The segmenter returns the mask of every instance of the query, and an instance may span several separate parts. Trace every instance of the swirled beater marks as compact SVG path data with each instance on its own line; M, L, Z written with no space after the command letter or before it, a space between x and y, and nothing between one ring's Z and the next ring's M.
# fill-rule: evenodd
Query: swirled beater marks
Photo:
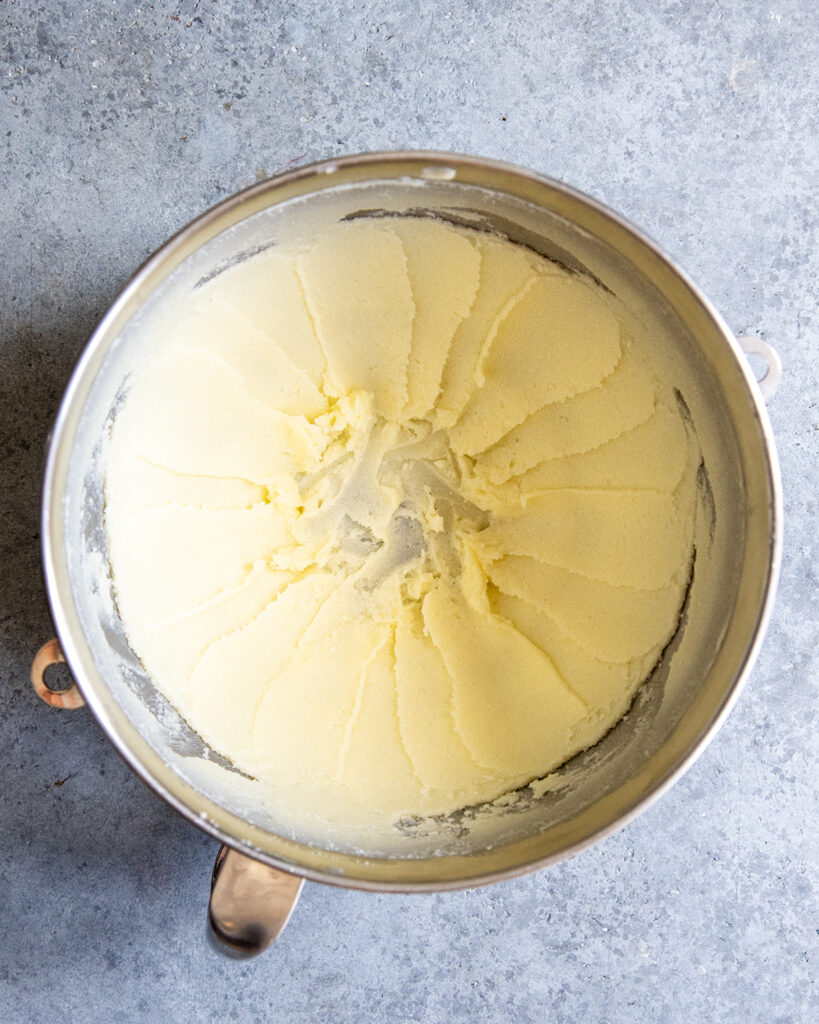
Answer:
M316 239L261 253L224 272L167 314L160 353L136 381L114 423L106 475L106 526L118 607L130 642L159 688L206 741L279 801L314 807L341 824L443 813L491 799L550 772L616 724L676 629L692 561L696 450L647 343L625 327L614 302L594 283L501 238L422 218L392 218L341 223Z

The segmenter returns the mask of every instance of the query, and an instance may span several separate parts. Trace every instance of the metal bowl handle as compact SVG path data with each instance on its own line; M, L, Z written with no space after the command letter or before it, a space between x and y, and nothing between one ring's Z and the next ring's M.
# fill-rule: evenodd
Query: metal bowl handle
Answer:
M737 338L744 352L749 355L754 354L759 356L766 362L766 370L762 377L756 379L765 402L770 400L778 389L782 376L782 363L778 352L769 344L756 336L741 336Z
M76 709L85 705L85 701L77 685L73 680L67 688L62 690L51 689L46 682L45 675L47 668L66 662L58 640L52 639L43 645L37 652L32 662L30 675L32 686L39 697L46 703L53 707L64 709Z
M304 883L303 879L273 868L226 846L222 846L214 864L208 913L208 933L213 945L222 952L236 958L247 958L257 955L277 939L287 924L298 900Z

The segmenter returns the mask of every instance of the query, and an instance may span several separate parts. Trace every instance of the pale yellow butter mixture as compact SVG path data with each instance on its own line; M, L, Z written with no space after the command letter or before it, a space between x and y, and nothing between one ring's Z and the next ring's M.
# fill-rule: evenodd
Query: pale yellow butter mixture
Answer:
M106 479L106 526L118 607L128 638L158 687L210 745L275 794L320 798L339 820L437 814L493 798L551 771L600 738L623 714L677 626L692 559L694 490L692 443L670 395L602 288L505 240L427 219L398 217L338 224L310 246L268 250L219 275L165 321L162 351L135 384L114 423Z

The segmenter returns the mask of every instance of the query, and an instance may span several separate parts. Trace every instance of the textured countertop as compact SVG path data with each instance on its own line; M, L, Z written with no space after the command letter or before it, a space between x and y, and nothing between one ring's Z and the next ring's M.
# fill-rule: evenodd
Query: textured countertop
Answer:
M5 152L0 218L3 278L0 312L0 835L0 1016L5 1024L37 1022L451 1022L803 1022L819 1017L819 859L817 647L817 281L819 50L814 0L635 0L269 3L236 0L143 4L90 1L82 5L7 0L0 7L0 125ZM52 633L39 571L38 506L42 453L48 427L73 363L99 317L131 273L159 243L207 206L262 177L312 159L355 151L401 147L450 149L511 160L563 179L616 208L661 243L696 280L737 332L757 334L780 348L786 376L770 408L782 463L786 512L785 557L777 607L759 662L734 713L697 765L657 805L616 835L548 871L483 890L431 896L375 896L309 885L281 944L251 963L222 960L204 942L205 903L216 845L161 803L121 762L88 712L51 711L36 699L26 681L32 652Z

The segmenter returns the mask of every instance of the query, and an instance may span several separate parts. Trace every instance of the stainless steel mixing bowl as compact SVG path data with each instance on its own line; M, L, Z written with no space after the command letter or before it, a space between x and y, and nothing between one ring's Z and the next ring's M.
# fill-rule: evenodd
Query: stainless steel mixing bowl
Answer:
M780 562L781 500L776 454L760 390L734 336L711 305L660 249L612 211L556 181L503 163L442 153L398 152L345 157L289 171L226 200L194 221L151 257L119 296L90 339L65 392L49 449L43 491L42 530L45 578L59 642L41 652L31 674L37 687L53 704L87 703L114 745L140 777L186 818L227 845L218 860L210 917L224 938L249 951L263 945L280 930L304 879L376 891L431 891L479 885L533 870L572 855L630 820L669 787L694 760L728 714L753 664L769 617ZM102 475L109 425L142 355L140 339L169 296L183 294L232 263L268 245L344 218L389 213L433 215L480 229L496 231L578 271L591 274L647 326L665 363L673 367L681 406L704 455L698 476L698 513L706 524L680 629L625 719L594 748L572 760L549 787L523 789L502 815L477 807L435 820L400 822L388 850L363 839L359 849L331 844L292 831L230 783L230 767L195 735L156 691L123 635L111 594L102 521ZM43 685L43 670L62 650L78 688L57 697ZM773 367L772 352L757 342Z

